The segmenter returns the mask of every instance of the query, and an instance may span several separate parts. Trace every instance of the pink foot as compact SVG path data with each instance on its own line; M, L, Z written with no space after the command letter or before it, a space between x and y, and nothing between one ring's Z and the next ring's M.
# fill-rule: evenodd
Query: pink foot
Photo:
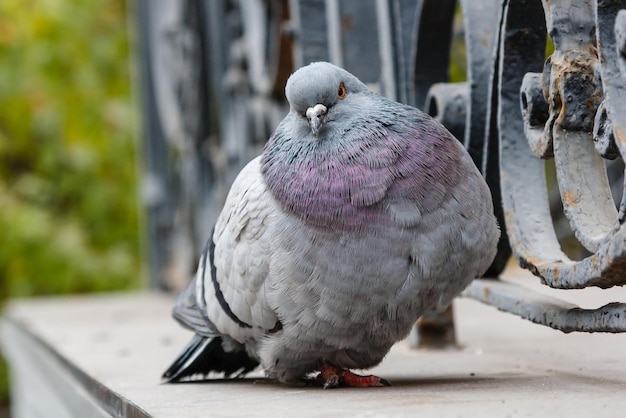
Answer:
M385 379L372 375L363 376L355 374L349 371L325 362L319 367L320 374L319 377L325 389L330 388L334 388L342 386L351 387L376 387L391 386L389 382Z

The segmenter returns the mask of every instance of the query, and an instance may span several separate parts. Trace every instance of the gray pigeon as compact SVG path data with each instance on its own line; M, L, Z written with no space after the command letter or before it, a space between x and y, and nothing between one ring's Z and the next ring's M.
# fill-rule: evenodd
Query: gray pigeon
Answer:
M284 382L297 382L306 377L327 386L387 386L385 378L356 375L347 369L368 369L380 363L393 344L406 337L415 321L427 309L445 307L476 277L484 273L495 256L499 232L488 187L462 145L441 125L419 110L384 98L372 92L354 75L329 63L317 62L297 70L288 80L285 91L291 109L270 138L262 155L251 161L237 177L200 259L198 271L188 288L180 294L174 308L174 318L197 335L162 377L172 383L215 372L240 376L261 365L268 377Z

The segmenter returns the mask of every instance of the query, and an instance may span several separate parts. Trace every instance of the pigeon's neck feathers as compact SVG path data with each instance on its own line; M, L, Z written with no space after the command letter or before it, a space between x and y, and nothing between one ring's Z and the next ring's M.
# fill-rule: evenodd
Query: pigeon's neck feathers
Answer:
M313 224L346 229L358 228L375 222L379 224L389 219L383 201L397 198L414 198L420 210L431 211L446 197L447 191L458 177L452 168L458 155L456 140L440 125L416 109L392 102L371 93L363 96L364 102L376 100L376 105L366 104L356 110L322 139L312 140L310 136L299 136L297 128L300 118L292 112L281 122L266 146L262 160L262 172L269 189L285 210Z

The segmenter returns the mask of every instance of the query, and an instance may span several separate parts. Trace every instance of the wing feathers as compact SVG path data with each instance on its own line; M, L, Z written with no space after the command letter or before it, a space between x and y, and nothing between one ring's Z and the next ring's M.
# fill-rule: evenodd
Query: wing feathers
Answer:
M260 171L259 157L249 163L242 171L233 184L225 203L225 208L217 222L212 237L209 258L212 263L210 280L206 276L204 285L208 305L213 298L222 307L219 311L214 308L209 310L209 317L221 332L235 336L238 341L245 341L254 328L269 330L275 327L278 319L265 298L264 284L269 272L269 265L272 246L272 232L274 212L277 208L277 204L267 189Z

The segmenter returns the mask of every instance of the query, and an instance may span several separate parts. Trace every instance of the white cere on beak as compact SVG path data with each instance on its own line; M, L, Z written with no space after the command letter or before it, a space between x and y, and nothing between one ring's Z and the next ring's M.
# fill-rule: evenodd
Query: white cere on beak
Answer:
M314 135L317 136L325 121L327 112L327 107L322 104L316 104L316 105L307 109L306 114L310 127Z

